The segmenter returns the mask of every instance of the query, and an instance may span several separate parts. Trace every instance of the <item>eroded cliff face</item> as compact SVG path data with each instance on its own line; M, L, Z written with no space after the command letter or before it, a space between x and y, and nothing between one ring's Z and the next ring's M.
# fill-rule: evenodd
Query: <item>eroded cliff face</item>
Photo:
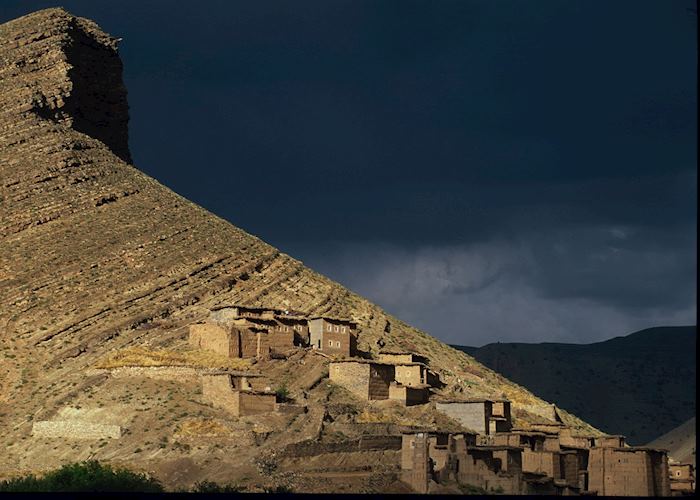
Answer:
M109 395L111 390L106 378L89 375L98 358L129 346L173 347L184 344L188 325L203 318L211 307L226 303L288 308L307 312L352 318L359 323L358 348L367 352L377 351L380 338L386 346L415 350L427 356L446 385L443 393L509 397L516 407L549 409L549 405L454 349L386 314L377 306L311 270L298 261L174 193L129 164L127 104L116 40L100 30L93 22L75 17L61 9L48 9L0 25L0 427L11 430L0 433L0 447L9 451L0 460L0 470L28 470L90 455L117 460L134 460L133 451L118 443L97 449L88 444L54 449L47 441L40 446L31 439L31 421L52 416L63 406L73 404L86 390ZM567 414L570 423L588 429L586 424ZM156 418L146 412L139 417L142 424ZM179 425L175 413L170 415L171 426ZM144 390L149 384L136 384L135 391ZM157 454L148 459L157 462L164 458Z
M131 161L128 145L128 110L126 90L122 82L122 64L117 52L117 40L102 32L92 21L67 15L59 9L52 9L37 15L25 17L4 25L0 48L3 59L0 82L3 122L14 122L35 115L85 134L101 141L117 156L127 162Z

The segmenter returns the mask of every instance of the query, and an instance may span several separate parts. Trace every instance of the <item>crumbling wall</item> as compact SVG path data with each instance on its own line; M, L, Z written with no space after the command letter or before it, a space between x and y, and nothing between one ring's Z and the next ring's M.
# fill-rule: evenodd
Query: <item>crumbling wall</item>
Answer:
M271 412L275 411L276 397L275 393L268 393L270 394L242 391L237 391L237 393L233 396L238 398L239 416L252 415Z
M469 450L467 456L459 458L457 473L458 481L462 484L467 484L483 488L488 490L501 488L504 494L509 494L513 495L521 493L521 475L516 473L510 474L501 472L501 460L493 457L493 452Z

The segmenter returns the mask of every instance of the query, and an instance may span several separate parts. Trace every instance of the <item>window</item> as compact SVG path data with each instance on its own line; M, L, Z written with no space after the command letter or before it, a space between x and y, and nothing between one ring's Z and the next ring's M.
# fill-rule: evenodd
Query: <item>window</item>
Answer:
M289 331L288 330L288 326L285 326L284 329L285 332Z
M332 347L333 344L332 340L329 340L329 347Z
M345 326L341 327L341 333L345 333L345 327L343 327Z
M332 326L329 324L327 324L327 331L330 331L328 332L332 331Z
M338 332L339 330L339 329L338 325L335 325L335 332Z
M336 347L339 348L340 348L340 342L338 341L336 341Z

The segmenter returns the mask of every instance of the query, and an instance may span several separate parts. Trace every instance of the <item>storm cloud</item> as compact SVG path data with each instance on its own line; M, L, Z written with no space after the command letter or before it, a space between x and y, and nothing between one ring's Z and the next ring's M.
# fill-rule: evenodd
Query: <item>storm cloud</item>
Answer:
M215 1L199 2L63 0L62 4L74 14L95 19L106 31L123 38L120 47L131 109L130 144L136 166L181 194L369 298L397 316L449 342L476 345L496 341L596 341L656 325L695 324L697 176L697 18L692 1L466 1ZM47 0L3 0L0 11L2 21L54 4Z

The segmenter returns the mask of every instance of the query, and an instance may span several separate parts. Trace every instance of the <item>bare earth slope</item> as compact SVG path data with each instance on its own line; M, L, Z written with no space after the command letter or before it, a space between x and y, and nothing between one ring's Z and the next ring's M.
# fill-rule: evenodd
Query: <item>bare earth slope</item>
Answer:
M681 463L692 463L695 467L696 461L696 419L694 417L651 442L646 446L668 449L670 457Z
M456 350L384 313L381 309L251 235L186 200L129 165L127 104L116 41L89 20L77 18L61 9L48 9L0 25L0 429L0 477L89 457L127 463L158 473L169 484L183 484L205 477L229 479L234 464L239 478L252 463L253 458L297 440L326 438L329 422L365 412L362 406L344 412L333 406L333 390L323 378L323 358L302 352L294 359L262 363L258 369L275 385L288 380L293 396L309 409L302 417L236 421L198 401L197 384L186 379L156 380L133 373L123 379L95 369L108 354L136 346L178 351L186 348L187 325L204 317L211 306L226 303L280 307L353 318L359 323L358 346L363 351L377 351L380 337L389 346L408 348L426 354L446 385L444 394L504 395L513 400L516 418L524 422L549 405ZM97 441L38 438L31 435L33 421L59 418L67 412L86 412L83 417L118 423L127 431L122 439ZM566 422L589 431L597 431L573 416L564 413ZM359 463L374 463L365 456Z

